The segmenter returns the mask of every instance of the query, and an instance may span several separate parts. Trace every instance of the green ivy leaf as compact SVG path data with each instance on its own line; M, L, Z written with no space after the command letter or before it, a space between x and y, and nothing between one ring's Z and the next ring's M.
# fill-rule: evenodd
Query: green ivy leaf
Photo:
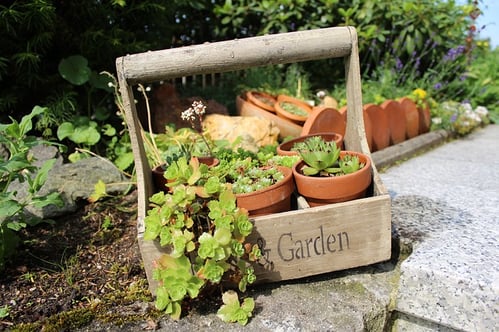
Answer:
M61 76L65 79L71 83L75 85L82 85L87 82L90 78L91 74L91 70L88 66L88 62L86 58L80 55L74 55L67 58L62 59L59 64L58 69Z
M98 180L98 182L94 185L94 189L93 193L89 196L88 201L92 203L95 202L96 202L102 198L107 196L106 185L102 180Z
M237 322L242 325L246 325L248 321L249 317L251 317L255 305L253 298L247 298L244 300L242 305L240 305L237 293L234 291L228 291L223 294L222 298L224 305L218 310L217 315L221 319L226 322Z
M102 127L102 131L104 135L111 137L116 135L117 133L116 129L110 124L106 124Z
M145 227L144 238L146 240L154 240L159 236L162 229L161 219L160 219L159 215L155 214L150 214L144 218Z
M222 265L226 265L225 267L229 268L228 267L227 265L223 263L219 263L213 260L209 259L207 259L203 267L198 273L207 279L214 283L219 283L225 271L224 267L222 267Z
M0 220L2 220L10 217L15 215L21 211L23 207L16 200L5 198L7 197L1 197L0 200L1 207L0 208Z
M72 135L74 131L74 127L72 123L68 122L64 122L58 127L57 132L57 136L60 141Z
M129 152L125 153L121 153L114 161L114 163L121 171L125 170L131 166L134 162L134 157L133 152Z
M224 246L228 245L231 241L232 235L230 230L226 228L217 228L215 231L214 235L214 239L217 241L220 246Z
M204 259L209 258L213 258L215 255L215 251L218 247L218 242L214 239L212 235L208 233L203 233L199 238L199 243L200 243L198 251L198 255L202 258Z
M165 287L166 286L159 286L156 291L156 298L155 305L158 310L165 310L167 307L171 302L168 291Z
M159 224L160 232L159 230L160 244L161 246L165 246L171 244L172 244L173 239L172 234L170 229L166 227L161 227L161 224Z
M77 127L75 128L73 133L72 134L69 138L74 142L78 144L93 145L94 145L99 142L100 138L100 135L96 128L92 127L93 126L90 126L86 127Z
M92 71L89 78L89 84L96 88L104 90L108 92L114 92L114 87L110 86L109 87L109 83L114 83L112 77L103 73L98 73L94 71Z

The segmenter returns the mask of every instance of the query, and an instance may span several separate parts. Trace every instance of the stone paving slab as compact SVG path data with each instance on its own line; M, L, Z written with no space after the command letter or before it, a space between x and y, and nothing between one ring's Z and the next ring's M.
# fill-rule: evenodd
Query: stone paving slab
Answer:
M395 309L405 314L452 329L470 331L499 331L499 134L499 126L491 125L464 138L450 142L438 148L391 168L381 175L382 180L393 198L393 224L400 234L401 242L412 246L412 254L402 263L399 289ZM404 330L404 323L398 322L399 330ZM409 330L415 330L413 325Z
M380 176L392 197L392 215L394 252L392 261L297 280L252 287L248 293L255 298L256 311L246 327L224 323L216 317L216 308L209 308L203 312L193 311L179 321L164 318L154 324L157 331L376 331L442 332L465 331L488 331L499 330L498 312L499 296L498 254L499 182L499 126L491 125L465 138L450 142L428 152L427 149L443 143L449 137L440 133L429 133L413 139L400 146L390 147L391 152L381 151L373 154L373 159L384 163L379 169L417 154L418 156L383 171ZM138 331L152 328L146 321L131 323L121 326L96 321L76 331ZM399 251L405 259L401 264L398 260ZM137 304L136 310L146 310L142 304Z

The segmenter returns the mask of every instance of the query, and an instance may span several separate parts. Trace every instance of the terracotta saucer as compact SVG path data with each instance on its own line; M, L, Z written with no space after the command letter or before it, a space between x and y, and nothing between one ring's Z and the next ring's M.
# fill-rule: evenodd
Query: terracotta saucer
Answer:
M322 106L314 107L308 118L304 123L303 128L301 132L301 136L303 136L318 133L337 133L343 136L345 135L346 125L344 118L344 116L335 109L331 107Z
M364 105L364 109L369 116L371 122L372 128L372 137L373 143L371 151L381 150L389 146L390 142L390 131L388 118L387 114L383 108L382 109L379 105L371 104Z
M372 130L373 132L372 125L370 118L368 114L364 109L363 111L363 115L364 127L366 138L370 151L373 151L373 137Z
M390 131L390 144L397 144L405 141L406 137L406 118L404 110L398 102L394 100L386 100L381 106L385 111L388 116L389 125Z
M414 101L407 97L402 97L399 101L401 105L404 110L406 118L406 132L407 138L413 138L419 134L419 113L417 108L417 104Z
M430 107L428 102L424 101L422 106L418 105L419 117L419 130L420 134L429 132L431 124L431 114Z

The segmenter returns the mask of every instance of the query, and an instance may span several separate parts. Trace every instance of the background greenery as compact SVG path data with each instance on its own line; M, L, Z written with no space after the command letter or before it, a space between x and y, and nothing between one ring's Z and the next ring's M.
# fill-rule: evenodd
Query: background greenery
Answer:
M447 99L468 100L475 106L479 104L497 112L497 70L482 70L489 67L497 68L497 51L491 51L486 41L477 41L473 36L480 27L474 26L474 20L479 14L479 2L470 0L465 6L459 5L453 0L398 0L388 1L366 0L148 0L140 1L108 0L58 1L54 0L9 1L0 4L0 119L2 123L10 116L19 117L29 113L36 104L49 109L38 121L36 128L46 136L55 137L56 128L78 115L100 121L99 126L111 125L119 131L121 120L117 115L112 95L113 89L100 86L90 79L75 83L63 78L60 63L75 55L82 55L88 62L85 66L96 78L101 71L115 72L115 58L126 54L236 38L333 26L353 25L358 29L360 57L363 74L365 102L406 95L416 88L422 88L439 102ZM233 96L242 87L266 87L276 90L283 88L293 91L298 76L303 78L308 96L320 89L324 89L340 100L342 92L343 64L333 59L302 64L298 67L279 66L271 69L265 68L240 75L226 75L221 79L227 81L215 90L205 89L204 93L219 98L220 102L230 105L234 103ZM190 86L185 94L200 90L195 86Z
M115 59L127 54L237 38L335 26L356 26L359 37L359 55L361 60L364 103L380 102L385 99L413 95L415 90L430 100L433 119L441 119L436 128L442 128L466 135L478 123L487 123L486 106L492 121L499 123L498 85L499 67L499 49L491 50L487 40L477 40L475 34L484 27L476 27L475 20L480 14L480 0L468 0L467 5L459 5L453 0L210 0L89 0L73 1L51 0L5 0L0 3L0 149L4 158L0 158L0 271L6 259L15 252L15 233L39 221L25 219L20 212L29 204L41 206L59 202L59 197L38 195L53 160L40 168L34 166L29 148L50 141L62 149L67 160L74 161L92 154L104 156L113 161L118 168L133 173L133 157L127 132L124 127L115 77ZM266 67L217 76L217 85L204 87L195 81L178 89L185 96L201 95L209 99L213 98L229 107L234 106L235 96L244 89L261 89L277 93L284 92L310 100L321 89L343 103L345 98L343 63L335 59ZM25 200L9 187L13 180L26 181L29 185L29 194ZM39 174L32 179L25 170Z

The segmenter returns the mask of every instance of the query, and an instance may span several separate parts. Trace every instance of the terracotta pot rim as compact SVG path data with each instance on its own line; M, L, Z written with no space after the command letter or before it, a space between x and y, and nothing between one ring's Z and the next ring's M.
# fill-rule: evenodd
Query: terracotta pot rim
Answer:
M288 119L296 123L300 123L301 124L305 122L312 111L311 107L307 106L304 104L298 103L288 100L283 100L279 101L279 99L274 106L276 111L277 115L283 118ZM290 103L295 105L305 111L309 115L305 116L300 116L289 112L282 108L281 103Z
M338 147L341 147L343 140L343 135L333 132L320 132L318 133L310 134L306 135L302 135L293 139L289 140L278 145L277 150L278 155L298 155L297 151L291 151L291 149L295 143L303 141L309 137L320 136L324 138L332 138L325 141L335 141Z
M305 108L309 108L312 109L312 106L307 103L307 102L303 100L289 95L284 94L280 94L276 97L277 101L278 102L285 101L303 105Z
M236 195L236 199L241 198L247 198L253 196L261 195L274 190L283 186L284 186L289 183L289 179L293 177L293 173L291 168L286 167L282 166L277 166L278 170L282 172L284 176L284 178L280 181L268 187L261 189L248 193L244 193L234 194ZM292 189L287 191L286 193L287 195L289 191L289 196L294 190L294 184Z
M320 176L308 176L303 174L299 171L300 167L304 165L305 163L302 159L292 167L293 174L296 178L296 175L306 178L311 178L315 180L320 181L334 179L347 179L355 176L360 172L364 172L371 169L371 159L365 154L354 151L344 150L340 152L340 158L348 154L352 155L356 155L362 158L360 162L366 162L363 168L356 172L339 176L332 177Z
M246 94L246 99L250 102L259 107L265 110L270 112L275 113L275 108L274 106L277 101L277 99L273 96L267 93L259 91L247 91ZM270 99L274 101L274 105L272 106L269 105L259 100L255 95L260 95L266 98Z

